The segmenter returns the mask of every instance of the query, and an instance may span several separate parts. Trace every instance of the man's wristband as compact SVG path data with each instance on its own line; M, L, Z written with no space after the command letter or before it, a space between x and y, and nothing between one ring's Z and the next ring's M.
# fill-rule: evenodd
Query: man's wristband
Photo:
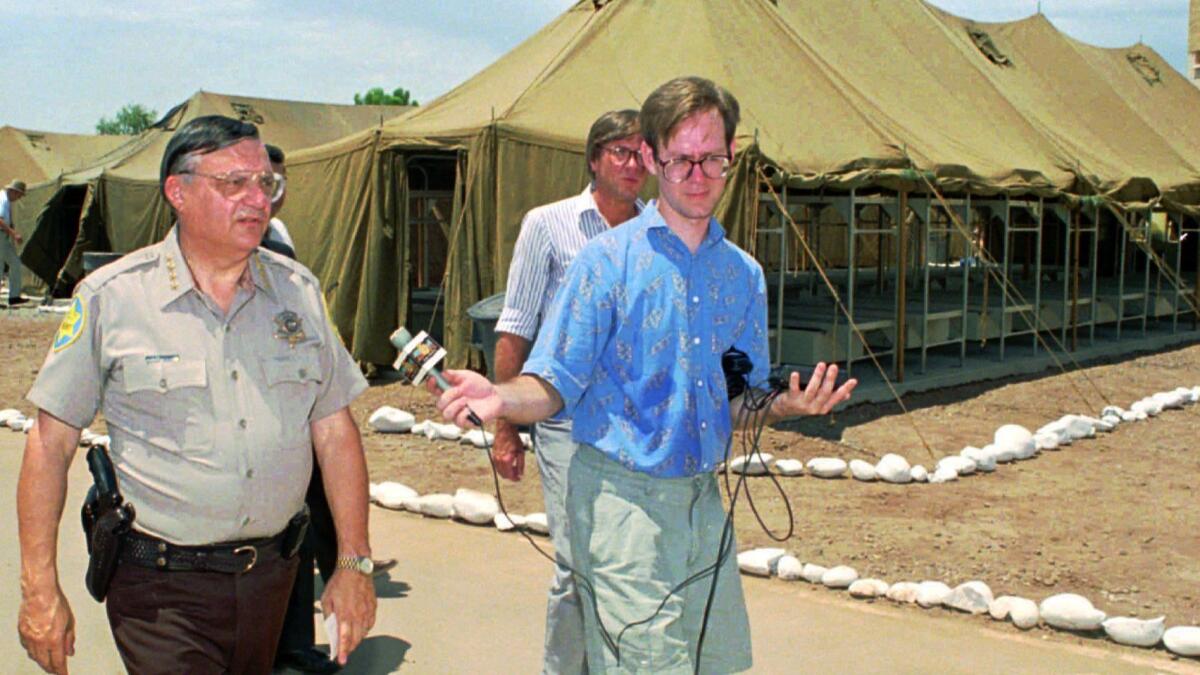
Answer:
M374 570L374 564L372 559L368 556L339 556L336 561L336 568L341 569L345 569L357 572L367 576L371 576Z

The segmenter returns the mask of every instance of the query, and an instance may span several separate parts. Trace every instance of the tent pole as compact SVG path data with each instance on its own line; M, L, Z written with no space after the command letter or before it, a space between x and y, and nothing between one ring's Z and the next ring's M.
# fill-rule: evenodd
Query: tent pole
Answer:
M1119 249L1118 299L1117 326L1116 337L1118 341L1121 339L1124 317L1125 287L1125 271L1127 255L1127 244L1130 233L1118 225L1121 232L1121 243Z
M1093 208L1094 215L1092 232L1092 252L1090 260L1091 266L1091 309L1089 313L1090 322L1089 339L1089 346L1095 346L1095 333L1098 313L1096 307L1098 291L1098 265L1100 230L1100 213L1099 204L1095 204Z
M1174 295L1172 307L1172 334L1178 333L1178 319L1180 299L1183 290L1182 249L1182 239L1179 238L1183 233L1184 226L1182 214L1180 214L1179 221L1179 237L1176 238L1175 249L1176 247L1176 261L1175 276L1179 279L1180 283L1174 284ZM1168 231L1173 220L1170 213L1167 214ZM1166 240L1170 241L1169 235Z
M1036 356L1038 350L1039 332L1041 325L1040 313L1041 305L1042 263L1042 251L1045 208L1044 197L1038 196L1038 213L1037 230L1035 236L1033 253L1034 257L1035 287L1033 315L1034 319L1033 326L1033 338L1032 342L1033 352Z
M906 230L908 195L906 191L900 191L898 196L899 202L897 224L897 305L895 353L894 357L897 382L904 382L904 355L906 347L906 343L907 261Z
M1000 360L1004 362L1007 330L1007 312L1009 283L1012 278L1009 273L1010 263L1011 214L1012 210L1011 203L1011 196L1006 193L1004 202L1005 208L1005 213L1003 225L1004 234L1003 245L1003 260L1001 272L1001 277L1006 283L1002 284L1001 293L1001 311L999 317L999 322Z
M846 370L848 377L852 371L853 355L853 331L851 327L855 324L854 311L856 288L856 250L857 226L856 188L851 188L849 199L849 221L847 230L849 238L848 247L848 323L846 345Z
M1196 308L1193 313L1192 326L1193 331L1200 328L1200 228L1197 228L1196 246L1197 254L1195 262L1196 270L1196 279L1194 284L1193 293L1194 300L1193 305Z
M960 343L960 367L964 367L966 354L968 332L967 328L969 304L969 294L970 276L968 267L960 262L962 283L960 312L961 320ZM974 255L974 244L971 232L971 193L967 192L963 211L964 217L963 221L966 231L968 254Z
M923 221L922 226L921 245L918 257L918 261L921 267L922 291L921 373L925 374L927 366L929 315L929 298L930 276L928 256L929 246L929 239L932 235L932 225L929 212L931 200L927 196L924 219L918 218Z
M782 200L784 207L784 214L780 215L779 229L780 233L780 260L779 289L777 297L776 322L777 329L776 338L776 364L782 363L782 344L784 329L784 299L787 265L787 245L788 233L785 224L788 203L789 189L785 179L782 191Z
M1142 336L1146 336L1148 325L1148 319L1152 310L1151 304L1152 300L1149 292L1150 288L1150 281L1151 255L1153 248L1151 228L1152 211L1148 206L1143 219L1142 229L1143 233L1143 240L1151 252L1138 248L1145 259L1145 266L1143 286L1143 294Z
M1069 264L1072 284L1070 321L1071 323L1071 350L1075 352L1078 348L1078 322L1079 288L1081 272L1080 268L1081 220L1082 215L1080 210L1074 210L1072 216L1074 223L1073 231L1070 227L1068 236L1073 236L1073 252L1071 256L1073 264ZM1092 312L1096 311L1093 305Z

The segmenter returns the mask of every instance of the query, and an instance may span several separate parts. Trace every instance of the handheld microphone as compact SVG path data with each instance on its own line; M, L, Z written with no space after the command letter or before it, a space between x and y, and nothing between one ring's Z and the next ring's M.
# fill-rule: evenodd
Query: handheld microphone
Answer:
M400 352L393 366L399 373L404 382L415 386L419 385L428 377L432 377L443 392L452 387L436 366L446 357L446 350L424 331L420 331L414 338L404 327L399 327L390 337L390 342ZM468 409L468 419L482 429L484 424L477 415Z

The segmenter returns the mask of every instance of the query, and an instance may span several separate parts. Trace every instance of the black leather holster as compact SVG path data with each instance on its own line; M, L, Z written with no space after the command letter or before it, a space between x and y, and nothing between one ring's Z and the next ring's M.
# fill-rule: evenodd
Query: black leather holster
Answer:
M87 453L87 461L95 483L89 490L81 510L81 519L88 552L90 557L85 577L85 584L90 594L99 602L103 602L120 557L121 546L135 519L135 511L132 505L124 503L116 487L115 473L104 446L92 446Z

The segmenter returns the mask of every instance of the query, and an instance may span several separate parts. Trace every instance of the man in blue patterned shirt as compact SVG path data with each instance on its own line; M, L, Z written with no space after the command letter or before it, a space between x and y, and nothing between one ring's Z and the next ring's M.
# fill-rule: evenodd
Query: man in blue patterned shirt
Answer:
M532 209L523 219L510 266L504 306L495 329L498 337L494 355L495 377L499 383L519 376L542 321L546 318L571 261L591 238L636 216L644 206L637 197L647 178L640 151L641 143L637 110L616 110L599 115L589 130L585 152L591 183L578 195ZM545 420L533 426L532 434L548 525L557 563L548 595L544 647L543 674L550 675L586 672L582 605L572 571L566 504L568 470L575 452L570 419ZM514 481L522 479L525 452L515 425L497 419L491 458L501 476Z
M725 238L722 226L712 217L732 161L740 106L730 93L708 80L689 76L665 83L647 98L640 113L643 163L658 179L660 196L636 218L593 239L574 260L520 377L498 386L463 370L445 374L453 386L438 399L443 415L465 427L471 410L485 421L500 418L519 423L545 419L560 413L574 419L574 438L580 445L568 476L567 504L572 554L578 583L596 607L585 613L587 659L590 671L692 672L698 658L705 672L738 672L751 667L749 626L734 554L717 556L726 518L713 469L725 456L740 398L730 403L720 356L732 347L747 354L752 365L750 386L765 386L769 369L765 280L759 263ZM769 419L826 413L851 395L854 379L835 389L838 367L819 365L803 389L796 373L768 412ZM710 589L713 599L701 654L699 639Z

